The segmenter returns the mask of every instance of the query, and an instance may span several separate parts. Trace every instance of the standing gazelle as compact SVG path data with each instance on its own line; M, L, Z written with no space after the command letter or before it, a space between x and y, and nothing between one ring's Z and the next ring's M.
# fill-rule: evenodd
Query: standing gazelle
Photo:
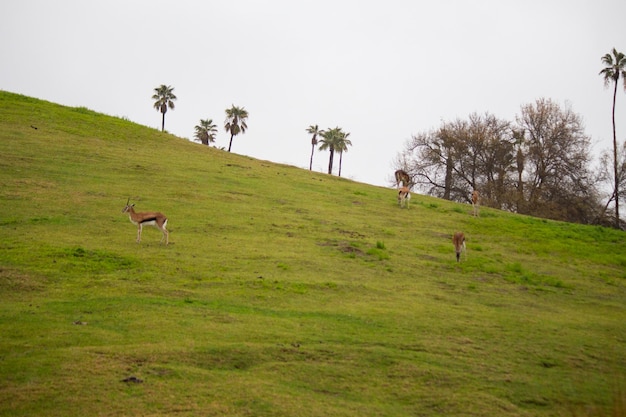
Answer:
M409 203L411 196L410 191L408 187L403 187L399 189L398 194L398 201L399 205L401 208L406 205L407 210L409 207Z
M456 232L453 236L452 240L455 248L457 262L459 262L461 257L461 252L466 252L465 237L464 233L462 232Z
M163 234L160 243L165 239L167 246L169 242L169 234L166 228L168 219L165 215L159 212L140 212L138 213L134 211L134 204L130 204L130 197L121 213L128 213L130 221L138 227L137 236L137 243L140 243L143 225L150 225L159 229Z
M400 185L401 183L403 187L408 187L410 183L410 179L409 175L406 171L399 169L401 170L396 170L394 174L396 180L397 188L400 189Z
M473 214L476 218L477 217L479 216L480 196L479 192L476 190L474 190L471 197L473 209Z

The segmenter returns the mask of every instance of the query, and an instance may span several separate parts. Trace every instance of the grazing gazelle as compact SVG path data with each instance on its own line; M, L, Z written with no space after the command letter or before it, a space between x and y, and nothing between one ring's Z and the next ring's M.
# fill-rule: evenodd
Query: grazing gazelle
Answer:
M408 187L403 187L399 189L398 194L398 202L401 208L402 207L406 205L407 210L409 207L409 203L411 196L410 191Z
M408 187L410 182L410 178L408 174L408 173L403 170L399 170L395 171L395 177L398 190L400 187L401 182L403 187Z
M141 239L142 227L145 225L150 225L159 229L163 234L160 243L165 239L167 246L169 242L169 234L166 228L168 219L165 215L159 212L140 212L138 213L134 211L134 204L130 204L130 197L121 213L129 213L130 221L138 227L137 236L137 243L140 243Z
M456 232L453 236L452 240L455 248L457 262L459 262L461 257L461 253L465 251L466 251L465 238L465 236L463 232Z
M480 196L478 191L474 190L471 197L473 209L473 214L476 218L477 217L479 216Z

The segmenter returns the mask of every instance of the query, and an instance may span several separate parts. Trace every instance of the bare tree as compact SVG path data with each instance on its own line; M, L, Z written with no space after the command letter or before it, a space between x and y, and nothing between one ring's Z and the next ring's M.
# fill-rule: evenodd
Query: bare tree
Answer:
M503 197L510 182L509 177L514 156L514 146L509 122L503 121L490 114L480 115L472 114L468 120L457 119L453 122L446 122L436 131L414 135L400 159L406 162L401 166L408 166L412 177L416 178L417 183L430 194L446 199L470 203L473 190L479 190L491 206L501 207L508 206Z
M406 171L413 180L414 186L431 195L446 199L451 199L453 183L454 149L452 145L453 138L446 127L442 126L439 130L414 135L406 144L405 148L397 158L395 167Z
M592 174L589 168L590 138L585 134L582 119L569 108L562 109L551 100L542 98L531 104L522 106L521 113L517 118L517 125L527 133L523 147L525 156L525 170L526 204L529 214L562 220L588 222L590 218L595 216L597 194Z
M499 119L487 113L483 115L473 114L466 120L458 119L452 122L444 122L439 129L414 135L396 160L396 168L402 168L413 178L416 186L429 194L454 201L470 203L472 191L479 190L483 205L538 216L585 223L591 223L597 218L599 197L595 186L596 180L589 168L589 151L590 139L585 133L580 117L569 108L563 109L550 100L540 99L521 108L521 114L516 118L517 124Z
M509 209L510 203L509 189L511 188L511 173L513 169L514 151L514 142L509 122L501 120L488 113L481 115L474 113L469 116L469 120L463 123L457 122L461 133L456 143L457 149L457 173L464 181L463 196L469 203L471 193L475 190L479 190L482 200L492 207Z
M599 182L608 184L613 190L606 199L606 203L602 210L602 217L608 217L608 209L610 205L616 201L615 188L616 186L618 194L617 199L624 201L626 198L626 142L624 142L615 156L612 151L605 150L602 154L600 160L600 168L598 178ZM611 216L611 225L616 225L615 216ZM617 176L613 168L617 165ZM613 181L616 177L618 181ZM619 222L617 228L621 226Z

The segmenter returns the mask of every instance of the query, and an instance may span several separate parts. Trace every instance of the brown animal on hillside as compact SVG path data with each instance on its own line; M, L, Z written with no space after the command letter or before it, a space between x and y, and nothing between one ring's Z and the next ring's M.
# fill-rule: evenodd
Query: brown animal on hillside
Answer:
M410 178L408 173L403 170L397 170L394 175L396 180L397 188L400 189L400 185L401 183L403 187L409 187L410 182Z
M160 243L165 239L166 247L169 242L169 233L166 229L166 227L168 220L166 216L159 212L140 212L138 213L134 211L134 204L130 204L130 197L121 213L128 213L130 221L138 227L137 236L137 243L141 243L141 236L143 225L150 225L159 229L163 234Z
M408 187L403 187L399 189L398 194L398 201L399 205L402 209L405 205L408 210L409 206L409 202L411 197L410 191Z
M479 216L480 196L479 192L476 190L474 190L471 197L473 209L473 214L476 218L477 217Z
M461 254L461 253L466 251L465 238L465 236L463 232L456 232L453 236L452 241L454 245L455 249L457 262L460 262Z

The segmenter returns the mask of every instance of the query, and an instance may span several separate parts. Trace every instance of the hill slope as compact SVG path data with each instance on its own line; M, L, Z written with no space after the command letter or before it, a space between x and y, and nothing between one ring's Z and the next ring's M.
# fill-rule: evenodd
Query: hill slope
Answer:
M472 218L470 207L414 194L409 210L397 207L395 191L220 151L83 108L72 108L0 91L0 235L0 416L164 415L345 416L485 415L518 416L596 415L619 407L626 368L626 236L611 229L552 222L482 208L480 218ZM160 232L144 229L142 244L135 244L136 229L120 211L131 196L138 211L160 210L169 216L170 246L159 245ZM457 265L450 238L457 229L467 234L468 255Z

